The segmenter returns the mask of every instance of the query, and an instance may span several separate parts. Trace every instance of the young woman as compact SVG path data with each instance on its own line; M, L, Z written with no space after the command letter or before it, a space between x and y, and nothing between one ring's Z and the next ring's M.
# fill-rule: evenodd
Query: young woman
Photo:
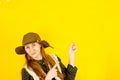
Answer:
M44 49L48 47L51 47L47 41L43 40L41 40L40 36L36 33L32 32L28 32L30 33L25 34L22 41L22 46L18 46L20 47L15 48L16 53L19 54L25 54L26 62L25 66L22 69L22 80L74 80L75 78L75 77L77 70L76 66L74 64L74 57L75 53L77 50L76 46L75 44L71 44L70 46L69 53L69 62L67 68L64 66L60 59L60 58L53 54L46 54Z

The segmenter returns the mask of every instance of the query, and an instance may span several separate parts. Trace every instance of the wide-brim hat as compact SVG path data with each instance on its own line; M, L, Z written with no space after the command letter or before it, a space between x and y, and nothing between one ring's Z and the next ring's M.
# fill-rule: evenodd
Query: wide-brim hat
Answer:
M50 47L54 48L51 46L50 45L47 41L43 40L41 40L40 36L36 33L32 32L28 32L30 33L25 34L22 41L22 46L19 46L15 48L15 52L18 54L25 54L24 44L25 45L31 43L36 42L40 43L44 48Z

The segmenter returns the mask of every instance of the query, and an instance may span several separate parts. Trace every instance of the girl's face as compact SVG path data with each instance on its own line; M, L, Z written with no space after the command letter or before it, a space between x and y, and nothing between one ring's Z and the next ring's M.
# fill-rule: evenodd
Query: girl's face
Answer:
M29 56L31 56L33 59L38 60L42 59L41 49L41 45L39 43L35 42L33 43L26 44L25 47L24 45L25 50Z

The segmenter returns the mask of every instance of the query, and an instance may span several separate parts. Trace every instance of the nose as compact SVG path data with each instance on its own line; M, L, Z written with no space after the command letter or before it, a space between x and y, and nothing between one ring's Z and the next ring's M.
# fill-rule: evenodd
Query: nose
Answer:
M34 49L31 45L30 50L30 52L33 53L34 51Z

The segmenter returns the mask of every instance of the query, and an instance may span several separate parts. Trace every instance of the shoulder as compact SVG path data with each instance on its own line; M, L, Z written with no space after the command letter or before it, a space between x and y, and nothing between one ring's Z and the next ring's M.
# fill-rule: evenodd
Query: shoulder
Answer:
M24 74L28 73L26 69L25 70L25 66L21 69L22 73L23 74Z
M35 80L33 78L27 69L27 65L24 65L24 66L21 71L22 75L22 80Z
M53 54L49 54L52 58L56 60L61 61L61 60L58 56L58 55L51 53Z
M32 76L28 73L26 69L23 67L22 70L22 80L34 80Z
M22 75L22 77L28 77L29 75L29 74L25 68L23 67L21 71Z
M22 69L21 72L22 70L22 74L29 74L27 69L28 69L26 64L25 64Z

